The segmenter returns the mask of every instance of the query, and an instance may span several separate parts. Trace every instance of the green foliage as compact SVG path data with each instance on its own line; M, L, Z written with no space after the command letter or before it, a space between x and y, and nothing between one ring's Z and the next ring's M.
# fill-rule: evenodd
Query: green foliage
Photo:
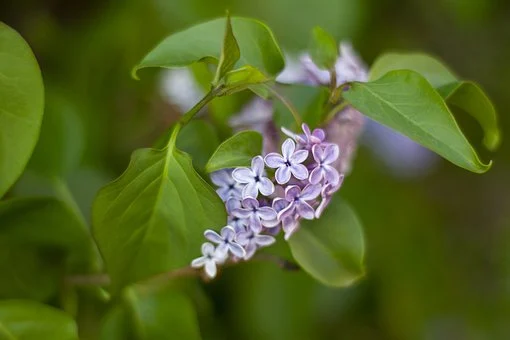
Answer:
M225 80L226 94L232 94L249 88L258 94L257 89L253 89L252 86L259 84L265 83L272 80L266 76L259 70L253 67L248 65L230 72L225 75Z
M336 194L320 219L311 221L303 220L299 229L289 240L290 249L294 258L303 269L313 277L326 285L337 287L344 287L350 285L364 275L364 241L361 223L352 208Z
M25 340L77 340L78 336L75 322L70 316L57 309L34 302L26 300L5 300L0 302L0 338L8 340L20 339Z
M142 287L134 287L125 290L123 301L114 307L105 318L101 333L101 339L108 340L122 340L133 337L142 340L159 339L163 340L182 339L201 339L197 318L192 304L186 296L172 288L156 291L147 290Z
M112 280L112 289L115 293L123 286L146 278L153 275L188 265L199 251L204 229L222 227L226 221L226 213L223 204L214 191L194 170L189 156L176 148L174 136L164 150L142 149L134 152L129 166L122 176L102 189L95 200L93 210L93 227L94 235L105 261L107 270Z
M312 38L310 42L309 52L311 57L313 61L319 68L329 70L334 69L336 61L338 57L338 47L335 38L323 29L317 26L312 31Z
M262 151L262 142L263 144L262 136L257 131L241 131L223 142L216 150L209 160L206 166L206 170L208 173L227 168L232 168L242 166L249 166L252 158L257 155L260 155Z
M196 62L216 62L220 59L222 42L225 36L225 19L214 19L171 35L164 40L144 57L142 61L133 69L133 76L139 69L150 67L164 67L168 68L188 66ZM234 17L231 20L234 34L240 50L240 58L236 65L238 67L250 65L260 70L269 76L278 74L284 68L284 61L282 53L270 29L264 24L257 20Z
M451 162L468 170L478 173L486 172L492 163L486 164L481 161L473 148L463 134L447 106L439 95L424 77L413 71L403 70L391 71L381 78L375 81L367 83L353 83L349 90L344 93L344 97L357 109L369 117L405 135L442 156Z
M61 201L51 198L17 198L0 202L0 268L2 275L0 282L0 297L7 298L29 298L39 300L45 300L55 295L63 275L74 273L86 274L95 268L96 262L92 240L79 219Z
M370 81L378 80L390 71L407 69L405 70L411 70L421 74L435 89L457 81L457 78L444 64L433 57L426 54L418 53L388 53L382 55L375 61L370 70Z
M41 74L36 60L29 46L17 32L0 21L0 149L0 198L22 173L37 142L43 114L44 102L44 89Z
M177 138L176 143L177 148L189 154L191 157L195 168L201 171L205 169L206 164L211 156L213 154L220 143L217 133L213 125L203 120L193 120L182 129Z
M501 134L498 125L496 112L490 100L478 85L469 81L459 81L439 88L438 91L443 97L445 101L451 109L460 108L469 114L479 122L484 131L484 138L483 142L486 148L493 151L498 147L501 141Z
M222 49L215 77L214 83L217 84L223 77L226 73L233 69L234 65L236 64L240 57L240 50L232 30L232 28L230 16L227 15L225 32Z

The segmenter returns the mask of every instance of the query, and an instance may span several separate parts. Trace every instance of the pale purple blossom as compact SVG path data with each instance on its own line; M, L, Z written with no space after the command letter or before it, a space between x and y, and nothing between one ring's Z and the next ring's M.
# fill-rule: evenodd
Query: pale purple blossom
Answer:
M246 254L244 248L235 241L236 233L233 227L229 226L226 226L221 229L220 234L212 230L206 230L203 235L210 241L214 243L218 244L217 251L226 255L230 252L233 255L240 258L244 257Z
M248 197L242 200L242 208L236 209L232 212L233 215L243 219L247 219L249 222L249 228L258 234L262 230L262 226L269 227L273 227L273 222L277 215L273 208L266 206L260 206L259 201L251 197Z
M290 214L286 216L281 216L281 225L284 232L284 240L288 240L293 233L298 229L299 225L298 215L294 213L295 214ZM278 213L288 207L288 205L291 203L286 200L282 198L275 198L273 202L273 209Z
M285 199L289 202L288 206L278 213L279 220L287 216L293 216L294 213L305 219L309 219L310 220L314 218L315 211L308 202L313 200L320 194L321 190L321 185L309 184L301 190L298 186L293 185L286 188L285 195Z
M318 184L324 179L326 183L330 183L336 185L339 181L339 173L331 164L337 160L339 156L339 149L338 145L334 144L329 144L323 148L319 145L314 145L312 149L312 154L314 159L316 163L316 167L310 172L309 180L311 184Z
M236 168L232 173L233 178L238 182L245 185L242 191L242 197L244 198L248 197L257 198L259 191L262 195L267 196L271 195L274 191L274 184L264 175L264 161L261 156L257 156L252 159L251 168L244 167Z
M223 201L227 201L230 198L241 198L241 194L243 186L232 177L232 169L223 169L214 172L210 174L211 181L218 187L216 191L217 193Z
M267 246L271 245L276 241L275 238L269 235L263 235L256 233L252 230L246 230L248 231L238 233L236 239L239 244L243 246L246 251L246 255L244 257L245 260L249 260L255 253L258 248Z
M214 278L217 273L217 265L220 265L224 263L226 259L226 254L223 253L215 248L214 245L208 242L202 244L201 252L202 250L202 256L195 259L190 263L193 268L199 268L204 267L206 275L210 278Z
M281 129L283 133L292 138L298 143L298 147L307 150L311 150L314 145L323 143L325 140L325 133L323 129L319 129L317 128L311 131L307 124L303 123L302 128L304 134L297 134L283 127Z
M234 229L236 233L238 233L242 231L246 231L248 226L249 222L247 219L238 217L232 214L235 209L237 209L241 208L241 200L234 198L230 198L226 203L226 208L228 216L228 225L232 226Z
M329 183L324 186L323 187L321 191L321 201L315 212L315 218L320 218L325 209L329 204L332 198L334 193L339 190L344 178L344 174L340 175L339 182L335 185L331 183Z
M296 179L305 180L308 176L308 169L302 164L308 157L308 150L296 150L296 145L292 139L287 139L282 145L282 155L275 153L269 153L265 158L266 165L272 168L276 168L275 179L280 184L284 184L288 182L292 174Z

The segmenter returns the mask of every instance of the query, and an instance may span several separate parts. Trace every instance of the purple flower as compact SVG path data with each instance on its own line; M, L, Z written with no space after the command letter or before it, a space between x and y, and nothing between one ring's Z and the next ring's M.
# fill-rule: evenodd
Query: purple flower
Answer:
M262 229L262 225L269 227L273 226L272 223L277 215L274 209L266 206L260 207L259 203L255 198L248 197L242 200L242 204L243 208L235 209L232 213L233 215L244 219L248 219L249 223L249 226L254 232L259 233Z
M206 230L203 235L210 241L214 243L218 244L217 250L218 252L226 255L229 252L235 256L240 258L244 257L246 253L243 247L236 243L235 239L236 233L233 227L229 226L226 226L221 229L220 234L219 234L212 230Z
M202 243L202 249L201 249L203 256L197 258L192 261L190 265L194 268L204 267L206 274L211 278L215 278L217 271L217 264L223 264L226 259L226 254L222 253L216 249L215 249L214 245L208 242Z
M294 213L286 216L281 216L281 220L282 228L284 232L284 240L288 240L293 233L297 230L299 226L298 215ZM278 213L286 208L290 203L286 200L282 198L276 198L273 202L273 209Z
M317 165L311 172L310 175L309 180L311 184L318 184L323 178L326 183L331 183L335 186L339 181L339 173L331 164L337 160L339 156L339 149L338 145L334 144L327 144L324 149L319 145L314 145L312 149L313 158L314 158Z
M233 215L232 212L236 209L242 208L241 207L241 201L238 199L234 198L230 198L226 203L226 208L228 215L228 225L232 226L234 229L236 233L242 232L247 230L247 227L249 223L247 219L238 217Z
M249 260L253 256L255 252L258 248L267 246L271 245L276 241L274 237L267 235L261 235L252 231L253 230L247 230L249 231L242 232L238 234L236 239L239 244L243 245L246 251L245 260Z
M237 198L241 198L242 185L237 182L232 176L232 169L223 169L210 174L211 181L219 188L216 191L217 193L223 201L227 201L231 197Z
M331 200L333 195L340 187L343 181L344 177L343 173L342 175L340 175L338 183L334 185L331 183L326 184L322 189L321 192L321 201L315 212L315 217L319 219L325 209L329 204Z
M307 150L311 150L314 144L320 144L324 142L326 136L324 130L320 129L314 129L312 133L307 124L303 123L302 128L304 134L296 134L283 127L281 129L283 133L292 138L298 143L299 147Z
M282 155L275 153L269 153L265 158L266 163L269 167L277 169L275 175L276 181L280 184L286 184L290 179L292 174L296 179L303 180L308 177L308 170L302 163L308 158L308 151L304 150L295 151L295 142L291 139L287 139L282 145Z
M274 192L274 186L272 182L266 177L264 177L264 161L261 156L257 156L252 159L251 168L244 167L236 168L232 173L233 178L239 183L246 184L242 190L242 197L244 198L248 197L257 198L259 190L262 195L269 196Z
M289 202L288 206L278 213L278 216L280 220L287 216L292 216L296 213L301 217L309 220L314 218L314 209L306 202L313 200L320 194L321 190L321 186L319 185L308 184L302 191L298 186L293 185L286 188L285 195L285 199Z

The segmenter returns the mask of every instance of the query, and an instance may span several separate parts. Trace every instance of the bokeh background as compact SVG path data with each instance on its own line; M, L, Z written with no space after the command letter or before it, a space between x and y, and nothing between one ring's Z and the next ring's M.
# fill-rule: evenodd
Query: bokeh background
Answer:
M0 19L20 32L33 48L42 69L47 95L47 110L44 125L62 124L61 134L43 134L39 148L49 164L57 152L67 152L69 164L77 165L68 175L68 180L82 210L90 217L90 206L96 190L122 172L135 148L151 145L179 111L161 96L159 74L147 72L139 82L130 78L130 70L157 42L170 33L202 20L224 15L226 8L234 15L252 16L267 22L286 51L297 52L307 47L310 28L319 24L340 39L350 39L368 65L381 53L388 50L426 51L440 57L462 77L478 81L495 102L503 132L503 143L497 153L485 156L494 159L494 167L485 175L472 174L439 159L420 171L395 169L400 161L388 161L383 151L374 152L369 142L362 143L352 173L345 182L342 194L355 208L364 224L367 248L366 257L367 276L348 289L330 289L320 285L303 273L288 273L266 263L250 263L226 270L218 280L204 287L209 300L207 317L202 317L202 334L208 339L510 339L510 163L508 148L510 97L510 2L498 0L265 0L240 1L228 0L0 0ZM13 194L44 194L46 189L42 179L29 171L16 186Z

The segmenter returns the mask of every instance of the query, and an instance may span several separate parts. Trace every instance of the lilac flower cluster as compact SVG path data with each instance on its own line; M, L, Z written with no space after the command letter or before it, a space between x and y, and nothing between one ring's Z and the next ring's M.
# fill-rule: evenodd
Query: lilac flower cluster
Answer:
M217 187L217 193L225 203L228 216L228 225L222 228L219 234L212 230L206 230L204 236L209 241L202 245L202 256L192 261L191 266L195 268L203 267L207 276L214 278L217 272L217 266L229 261L250 260L258 249L273 244L278 233L283 230L285 241L299 228L299 220L319 218L335 192L340 188L344 176L331 165L339 158L340 152L338 145L326 141L326 133L321 129L310 130L307 124L302 124L303 134L295 134L283 128L282 131L289 137L283 142L280 153L272 152L263 157L259 155L253 158L250 167L243 167L221 170L211 174L211 180Z

